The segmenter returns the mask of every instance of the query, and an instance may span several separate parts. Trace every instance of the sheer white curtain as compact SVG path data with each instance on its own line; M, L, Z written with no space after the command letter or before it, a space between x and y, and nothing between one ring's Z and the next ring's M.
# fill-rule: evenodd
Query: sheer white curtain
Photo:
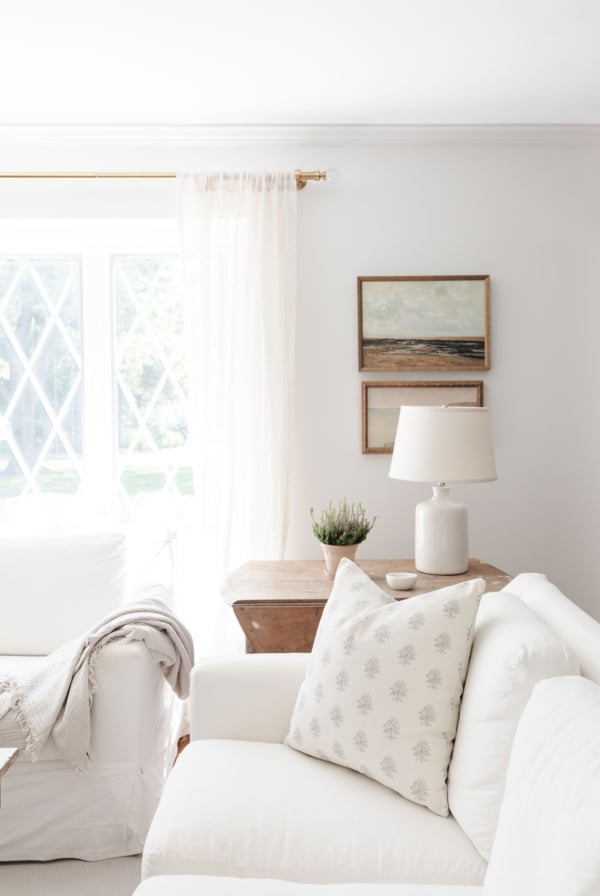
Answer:
M190 531L193 544L182 545L182 553L191 558L178 591L184 591L184 616L190 620L199 652L231 649L241 638L231 610L224 607L220 588L226 575L247 560L280 559L284 552L288 514L288 495L293 439L293 381L296 285L296 182L293 172L182 174L178 179L181 248L190 351L190 421L197 524Z

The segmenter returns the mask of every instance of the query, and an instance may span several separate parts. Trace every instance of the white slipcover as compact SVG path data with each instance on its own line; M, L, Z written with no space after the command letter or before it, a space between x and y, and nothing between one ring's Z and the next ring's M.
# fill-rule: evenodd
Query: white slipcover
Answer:
M323 882L383 882L481 884L486 864L452 817L441 818L358 773L293 751L283 744L220 740L195 741L185 750L172 771L150 829L144 851L142 878L162 874L206 874Z
M191 718L193 738L229 738L225 740L197 740L184 752L169 779L147 839L143 862L144 881L138 896L190 896L193 892L214 896L301 896L318 896L337 892L363 896L390 891L396 896L497 896L549 896L535 884L521 891L511 883L494 891L480 888L486 864L453 817L439 818L357 773L296 753L275 742L284 735L307 658L283 654L207 659L198 664L192 679ZM509 585L572 649L584 675L600 681L600 625L575 606L540 574L523 574ZM572 839L567 829L579 809L558 794L558 802L532 804L527 823L535 827L544 812L544 825L550 832L555 824L559 840L528 839L517 824L513 827L523 854L533 842L533 858L543 870L546 863L564 863L560 896L595 896L600 887L586 891L571 888L569 881L581 882L577 866L581 853L568 847ZM600 778L600 769L595 770L600 749L594 740L592 756L566 737L568 773L583 755L578 772L593 769L595 789ZM577 848L586 842L586 828L589 832L593 858L600 853L595 812L586 805ZM513 826L505 825L508 844ZM600 800L593 788L593 807ZM507 852L503 861L509 866L512 860ZM290 878L298 883L282 882L277 878ZM192 873L207 875L199 878L184 876ZM574 794L582 800L579 783Z
M91 745L96 754L90 772L80 777L61 758L52 740L48 741L37 763L21 756L2 780L0 819L0 861L43 860L70 857L91 860L140 853L173 756L175 700L159 666L142 643L109 643L96 657L96 688L91 714ZM34 535L0 535L0 669L4 674L22 664L31 667L45 654L83 634L126 601L126 556L124 536L117 532L72 533L61 531Z
M600 802L600 686L581 677L561 677L538 683L517 727L507 778L507 785L484 889L486 896L595 896L600 892L600 826L597 821Z
M45 655L85 632L125 600L126 590L125 538L118 532L71 533L59 531L35 535L1 535L0 543L0 654L27 655Z
M108 645L98 657L96 668L97 689L92 707L92 743L95 759L89 772L81 777L61 759L52 741L48 742L38 762L32 762L24 757L17 760L2 781L0 817L0 861L48 860L65 857L93 860L138 853L142 850L146 833L162 791L167 770L173 755L172 709L173 697L160 669L142 643L114 643ZM30 656L25 662L36 662ZM8 658L0 658L4 666Z
M310 654L302 653L282 654L252 654L199 658L192 672L190 703L191 739L209 738L232 739L281 743L289 728L290 718L299 689L305 676Z
M543 573L520 573L503 590L516 595L547 623L558 636L573 651L579 662L582 675L591 680L600 683L600 623L566 597Z
M535 684L548 677L579 674L579 664L570 650L539 616L517 597L507 591L483 596L476 621L473 647L460 712L460 719L449 771L448 788L450 811L487 861L491 853L494 837L514 735L520 716Z

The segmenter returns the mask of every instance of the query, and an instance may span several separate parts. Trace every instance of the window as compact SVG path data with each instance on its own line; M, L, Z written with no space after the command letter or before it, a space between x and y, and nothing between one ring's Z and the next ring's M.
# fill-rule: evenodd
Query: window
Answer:
M5 440L0 445L2 468L0 491L2 498L23 496L30 493L75 494L81 489L83 478L82 464L81 349L81 262L77 257L44 256L0 256L0 408L4 425Z
M176 499L193 493L191 468L186 457L187 424L186 401L187 374L183 346L183 311L177 288L175 257L154 255L142 256L120 255L112 257L112 287L115 310L114 342L117 395L116 421L119 453L118 466L120 500L129 509L139 494L154 493L173 495Z
M193 497L193 478L188 454L187 387L182 300L178 288L174 221L65 221L0 222L0 505L4 522L41 515L57 524L91 517L140 527L165 541Z

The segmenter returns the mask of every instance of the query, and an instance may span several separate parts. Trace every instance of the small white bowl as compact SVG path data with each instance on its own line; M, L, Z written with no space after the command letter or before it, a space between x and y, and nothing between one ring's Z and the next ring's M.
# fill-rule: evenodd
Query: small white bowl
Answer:
M417 579L417 574L409 572L391 572L386 575L386 581L389 587L395 590L410 590L415 586Z

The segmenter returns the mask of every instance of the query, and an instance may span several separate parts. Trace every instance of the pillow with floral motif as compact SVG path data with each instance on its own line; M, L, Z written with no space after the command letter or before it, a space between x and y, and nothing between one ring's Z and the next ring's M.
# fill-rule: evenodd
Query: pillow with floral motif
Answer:
M305 679L297 697L285 743L297 750L360 772L442 816L448 815L447 773L456 731L460 702L472 643L474 621L485 584L484 579L474 579L425 594L398 601L386 594L352 561L342 559L318 628Z

